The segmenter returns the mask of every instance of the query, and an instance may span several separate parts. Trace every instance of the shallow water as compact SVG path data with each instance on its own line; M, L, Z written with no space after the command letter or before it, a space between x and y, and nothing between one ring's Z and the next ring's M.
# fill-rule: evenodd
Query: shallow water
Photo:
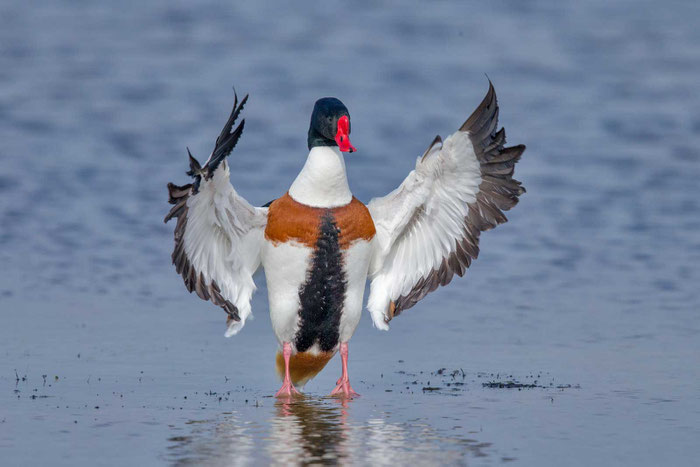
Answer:
M693 465L700 436L700 291L700 205L698 198L700 127L700 6L693 2L592 2L417 3L400 9L388 3L222 5L212 2L120 2L120 8L86 2L6 2L0 5L0 356L0 453L4 464L105 465L311 463L533 465ZM465 277L436 292L394 321L390 333L378 333L365 315L350 345L352 383L362 397L345 403L326 397L340 372L337 360L307 386L304 400L285 405L269 397L279 386L272 369L276 344L269 325L264 277L252 306L257 317L234 339L224 339L224 313L186 292L170 264L173 225L164 225L167 181L186 182L186 145L204 159L231 106L233 84L240 94L250 92L245 133L231 159L233 185L252 202L262 204L284 192L303 163L308 116L315 98L331 94L343 99L353 116L353 143L360 151L347 159L352 191L365 202L396 187L437 132L446 135L460 124L487 91L486 72L495 84L510 142L529 146L515 173L528 190L506 224L482 236L482 253ZM509 387L511 382L537 387Z

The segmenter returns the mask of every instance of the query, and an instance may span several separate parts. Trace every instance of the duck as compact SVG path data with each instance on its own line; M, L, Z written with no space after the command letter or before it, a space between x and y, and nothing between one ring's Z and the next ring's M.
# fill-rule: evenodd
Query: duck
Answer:
M504 213L516 205L526 189L513 177L515 165L525 150L523 144L506 147L505 129L498 129L499 108L494 87L490 79L486 96L461 126L444 140L437 135L398 188L365 204L353 196L348 182L345 157L357 151L350 141L351 121L348 107L335 97L318 98L312 110L307 138L309 151L305 163L288 190L264 206L253 206L231 186L229 157L244 131L245 119L235 124L249 98L247 94L240 102L234 90L234 106L205 164L200 164L187 147L191 183L181 186L168 183L169 202L172 206L164 220L176 219L172 262L188 290L226 312L226 338L240 333L251 314L251 299L256 287L253 276L262 266L267 284L271 325L279 345L274 364L283 383L276 397L290 397L321 371L336 353L341 353L341 375L330 395L352 398L358 395L350 384L348 369L349 342L359 323L364 305L365 284L370 283L366 307L377 330L389 330L389 322L421 301L429 293L463 275L479 254L480 234L508 221Z

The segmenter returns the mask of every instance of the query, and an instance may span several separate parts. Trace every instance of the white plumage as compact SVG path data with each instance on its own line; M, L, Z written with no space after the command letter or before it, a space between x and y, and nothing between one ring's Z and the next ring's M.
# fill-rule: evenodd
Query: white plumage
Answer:
M312 255L312 248L296 242L292 242L276 244L266 240L263 249L263 264L267 283L271 322L275 334L280 343L293 341L298 329L300 302L299 292L301 285L305 282Z
M290 196L297 201L308 206L330 208L347 205L352 200L352 196L347 179L345 161L342 154L337 148L326 146L312 147L308 155L306 163L289 189Z
M201 184L198 194L187 199L188 220L183 239L185 252L192 266L203 275L205 284L210 285L212 280L218 284L222 296L237 308L240 320L231 322L226 331L226 337L234 335L244 326L246 320L251 314L250 300L256 288L252 276L260 265L261 251L267 208L254 207L236 193L229 180L229 170L225 161L214 173L211 179Z
M368 206L372 215L377 232L371 266L371 291L367 302L375 327L387 331L390 317L385 314L391 301L409 293L418 281L440 266L443 260L456 250L456 240L461 238L469 204L475 202L481 178L478 161L467 133L459 131L452 135L442 144L437 140L416 163L416 167L398 188L384 197L371 200Z

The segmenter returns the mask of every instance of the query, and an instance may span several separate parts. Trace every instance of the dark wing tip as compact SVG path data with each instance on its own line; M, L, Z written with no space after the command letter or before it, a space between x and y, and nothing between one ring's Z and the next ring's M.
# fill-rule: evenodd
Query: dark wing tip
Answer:
M186 202L191 192L193 185L189 184L183 186L179 186L169 182L167 185L169 196L168 202L174 205L164 219L165 224L174 217L180 217L184 211Z
M497 119L498 105L495 89L490 79L489 80L489 88L483 100L467 119L459 129L461 131L466 131L473 133L484 126L484 123L488 122L493 118L495 113Z
M229 155L235 147L242 133L245 126L245 118L241 122L235 129L233 127L241 111L247 102L249 95L247 94L238 104L237 95L235 97L233 109L225 125L216 141L215 147L207 167L207 178L210 178L223 160Z
M186 173L194 178L197 175L201 172L201 165L197 160L192 154L189 148L190 147L186 147L188 155L189 160L190 170Z
M243 108L247 102L249 96L247 93L241 101L239 105L237 94L234 88L234 104L228 119L226 123L222 129L216 141L215 147L215 151L221 145L225 138L231 134L233 126Z
M431 151L436 144L438 144L442 145L442 139L440 135L436 135L435 137L424 153L421 158L422 162L425 158Z

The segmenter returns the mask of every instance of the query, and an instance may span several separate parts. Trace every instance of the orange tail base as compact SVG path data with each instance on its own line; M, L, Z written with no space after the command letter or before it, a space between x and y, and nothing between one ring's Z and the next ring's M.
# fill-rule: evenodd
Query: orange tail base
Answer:
M292 382L295 386L301 387L318 374L334 356L334 352L329 352L314 354L307 352L302 352L294 354L290 358L290 375ZM278 351L276 357L276 369L279 376L283 379L285 372L285 366L283 354Z

